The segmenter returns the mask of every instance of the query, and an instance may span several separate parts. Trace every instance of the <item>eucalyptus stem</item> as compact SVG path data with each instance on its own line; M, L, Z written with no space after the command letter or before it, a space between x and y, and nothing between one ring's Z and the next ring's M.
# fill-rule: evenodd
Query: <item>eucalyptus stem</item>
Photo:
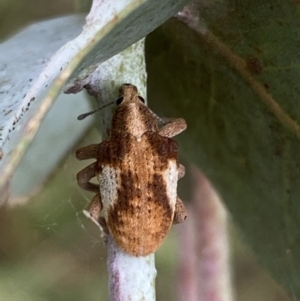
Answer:
M126 254L116 245L112 237L109 234L106 239L107 243L108 253L107 265L109 277L109 292L111 301L155 301L155 283L156 271L155 267L154 254L143 257L137 257ZM131 83L137 86L141 94L146 98L146 76L144 54L144 40L141 40L124 51L103 63L87 78L83 84L91 95L95 96L98 102L98 106L102 106L115 99L118 94L118 88L124 83ZM106 139L110 129L113 110L113 105L105 108L97 113L97 120L99 120L102 134L102 139Z

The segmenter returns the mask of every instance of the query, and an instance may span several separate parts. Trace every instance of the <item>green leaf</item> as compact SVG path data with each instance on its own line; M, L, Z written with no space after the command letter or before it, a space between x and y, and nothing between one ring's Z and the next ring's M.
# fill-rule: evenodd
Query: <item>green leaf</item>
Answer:
M180 147L208 176L223 198L235 221L242 230L245 238L255 252L261 265L270 271L276 280L283 285L295 299L300 297L300 151L300 136L299 77L300 54L299 50L300 28L299 7L296 1L238 1L234 2L225 1L221 2L206 2L200 7L198 16L192 6L179 16L187 24L174 20L170 21L148 37L146 50L149 81L149 102L155 112L174 117L183 117L187 119L188 130L179 137Z

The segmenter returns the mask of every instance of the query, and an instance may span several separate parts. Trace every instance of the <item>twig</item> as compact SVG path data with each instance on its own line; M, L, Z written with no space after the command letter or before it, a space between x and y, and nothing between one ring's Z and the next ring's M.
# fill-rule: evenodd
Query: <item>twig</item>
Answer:
M155 282L156 272L154 260L154 254L143 257L137 257L131 256L125 253L118 247L110 236L107 237L108 256L107 263L109 278L109 292L111 301L155 301ZM115 99L118 94L118 89L121 84L126 83L131 83L137 86L142 96L146 96L146 76L144 56L144 40L141 40L126 50L100 65L83 83L78 83L79 86L84 85L90 94L96 97L99 107ZM97 113L97 120L101 120L101 126L102 138L105 139L110 128L112 113L112 106L102 110Z

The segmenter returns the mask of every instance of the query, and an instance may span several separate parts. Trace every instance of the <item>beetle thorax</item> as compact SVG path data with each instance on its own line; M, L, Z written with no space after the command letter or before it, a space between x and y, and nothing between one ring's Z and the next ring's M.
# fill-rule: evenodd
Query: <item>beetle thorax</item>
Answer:
M139 140L145 132L150 131L157 131L157 124L155 119L153 115L151 114L146 106L142 104L132 103L127 103L127 104L118 108L115 113L113 119L112 135L117 134L121 131L123 133L125 132L134 136Z

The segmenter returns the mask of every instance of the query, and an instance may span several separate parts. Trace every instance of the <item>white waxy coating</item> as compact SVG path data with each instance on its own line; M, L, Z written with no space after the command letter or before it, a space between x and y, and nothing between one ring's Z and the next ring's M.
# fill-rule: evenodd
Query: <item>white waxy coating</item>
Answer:
M106 219L107 216L107 210L110 205L115 201L117 201L117 185L120 181L120 173L113 167L102 165L102 170L101 174L98 175L98 182L99 180L101 198L103 205L103 212Z
M170 205L174 211L177 198L177 187L178 175L178 171L177 164L175 160L171 160L170 159L168 168L163 174L163 178L165 179L166 185L166 192L170 202Z
M154 258L154 253L144 257L137 257L127 254L118 248L118 247L111 237L109 235L108 253L108 257L107 261L110 272L109 278L110 300L119 300L120 293L121 291L122 300L127 301L138 301L142 300L153 301L155 300L155 282L156 272Z

